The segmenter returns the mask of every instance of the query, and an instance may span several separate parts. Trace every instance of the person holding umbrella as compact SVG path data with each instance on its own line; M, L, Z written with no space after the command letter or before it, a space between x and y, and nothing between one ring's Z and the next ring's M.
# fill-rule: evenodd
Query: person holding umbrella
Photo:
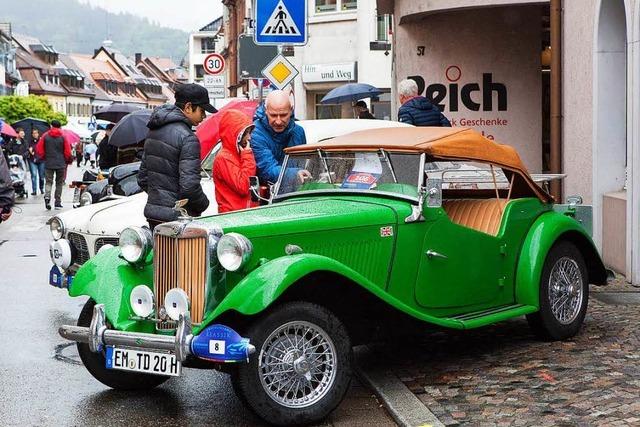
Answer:
M117 160L118 148L110 144L109 141L112 131L116 124L111 123L106 126L105 132L105 136L100 142L98 149L98 160L100 169L109 169L117 165Z
M32 183L32 195L36 195L39 187L41 194L44 194L45 184L45 165L43 160L36 155L36 147L40 137L40 132L37 128L33 127L31 133L31 138L29 142L27 159L29 166Z
M41 137L36 147L36 155L40 158L44 159L46 180L44 200L46 209L50 210L51 192L55 176L55 208L60 209L63 207L61 203L62 187L63 189L66 170L66 166L72 162L72 152L70 142L65 138L61 128L61 123L57 120L52 120L51 123L52 128Z

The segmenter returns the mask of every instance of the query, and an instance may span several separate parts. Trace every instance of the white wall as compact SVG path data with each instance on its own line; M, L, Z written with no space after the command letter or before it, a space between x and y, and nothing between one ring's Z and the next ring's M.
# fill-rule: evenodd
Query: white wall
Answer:
M517 7L485 8L435 14L416 19L407 19L405 24L396 24L395 45L396 83L410 76L421 76L426 85L441 84L447 95L441 102L444 106L444 112L454 126L472 127L499 142L515 146L527 167L531 172L540 172L542 163L541 146L541 67L540 63L541 39L541 10L539 6L521 6ZM506 92L506 109L500 110L497 91L491 90L492 105L483 101L483 91L489 92L490 85L483 84L484 74L491 74L491 83L505 86ZM471 85L477 85L469 97L473 103L481 104L478 112L471 103L463 104L463 88L472 89Z

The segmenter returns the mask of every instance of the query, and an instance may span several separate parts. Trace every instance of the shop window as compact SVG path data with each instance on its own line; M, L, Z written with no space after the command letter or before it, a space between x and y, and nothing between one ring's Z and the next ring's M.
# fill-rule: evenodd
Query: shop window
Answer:
M326 94L325 92L320 94L315 94L315 119L338 119L342 117L342 104L321 104L321 100Z

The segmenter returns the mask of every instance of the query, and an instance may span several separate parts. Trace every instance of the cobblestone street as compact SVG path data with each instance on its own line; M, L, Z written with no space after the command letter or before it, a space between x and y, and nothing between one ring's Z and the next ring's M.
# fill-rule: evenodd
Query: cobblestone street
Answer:
M640 425L640 334L637 328L640 318L640 294L631 292L634 288L617 282L606 288L591 287L590 305L584 327L576 338L563 342L541 342L532 335L524 318L499 324L488 328L464 331L438 331L425 334L416 345L403 344L403 351L394 356L394 350L400 346L386 345L376 349L406 386L446 425Z

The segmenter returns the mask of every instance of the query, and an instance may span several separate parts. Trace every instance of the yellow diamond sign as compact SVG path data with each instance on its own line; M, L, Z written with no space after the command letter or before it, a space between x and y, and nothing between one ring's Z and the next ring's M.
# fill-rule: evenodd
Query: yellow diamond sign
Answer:
M278 54L262 71L263 76L269 80L276 87L281 90L289 84L299 73L297 69L281 54Z

